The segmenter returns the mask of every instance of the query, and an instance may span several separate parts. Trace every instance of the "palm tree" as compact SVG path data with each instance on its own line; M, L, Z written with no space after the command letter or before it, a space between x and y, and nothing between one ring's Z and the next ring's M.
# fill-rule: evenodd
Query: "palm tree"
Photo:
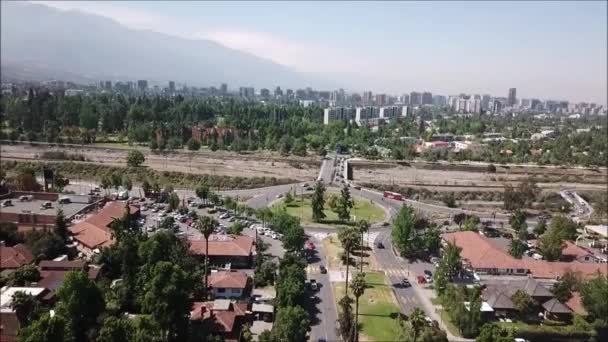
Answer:
M414 334L413 338L413 342L415 342L421 329L426 323L425 318L425 314L420 308L416 307L417 308L414 308L409 317L408 320L412 328L413 334Z
M358 227L360 235L360 250L361 248L360 255L360 272L364 271L363 270L363 235L369 231L369 227L370 227L369 223L365 220L361 220L358 225Z
M348 295L348 283L350 260L350 255L357 245L359 238L358 233L356 229L352 227L340 227L338 231L338 238L340 241L344 250L345 256L346 265L345 288L346 295Z
M198 222L197 228L204 236L206 241L205 262L204 268L205 270L205 293L207 293L208 287L208 261L209 257L208 250L209 237L213 232L214 228L217 223L212 217L208 216L203 216Z
M351 288L354 296L355 296L355 319L353 339L356 342L358 341L358 321L359 303L359 299L364 293L366 286L365 277L365 273L359 272L355 277L355 278L351 284Z

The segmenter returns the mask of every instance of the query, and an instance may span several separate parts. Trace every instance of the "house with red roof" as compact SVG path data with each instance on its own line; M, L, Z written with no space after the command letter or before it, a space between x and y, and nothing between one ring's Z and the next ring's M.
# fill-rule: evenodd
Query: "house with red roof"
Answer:
M226 342L238 342L242 331L245 324L251 323L252 316L248 309L248 303L235 302L225 299L216 299L215 301L197 302L193 303L190 315L190 319L193 325L198 325L205 330L210 332L214 335L218 335Z
M29 249L26 245L22 244L18 244L11 247L4 246L4 241L0 245L0 271L9 270L15 270L19 268L24 265L32 263L34 261L34 257Z
M208 251L210 264L223 268L249 268L253 262L254 246L254 238L247 236L223 235L211 235L209 239L209 246ZM204 257L207 250L207 244L205 239L198 240L189 240L190 245L189 248L190 253L197 256Z
M231 270L232 271L223 271L213 272L208 276L209 288L215 298L242 298L250 287L251 283L249 277L243 272Z
M604 274L608 273L606 264L575 261L569 262L551 262L543 260L525 259L517 259L513 257L491 239L471 231L462 231L442 234L442 238L444 242L452 242L461 249L461 256L464 266L479 275L501 275L524 276L530 275L534 278L539 279L556 280L562 277L564 273L570 271L578 273L584 278L592 277L599 272Z
M114 242L110 225L116 220L122 218L125 212L127 206L127 202L121 201L114 201L106 203L100 211L91 215L86 219L68 228L75 242L77 242L77 250L90 257L98 249L111 246ZM129 205L130 212L133 217L139 216L139 208L131 205Z

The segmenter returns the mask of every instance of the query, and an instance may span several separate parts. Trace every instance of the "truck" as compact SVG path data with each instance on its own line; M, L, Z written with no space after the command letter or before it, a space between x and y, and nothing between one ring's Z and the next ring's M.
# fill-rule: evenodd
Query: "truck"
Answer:
M403 201L403 197L401 194L389 191L384 191L383 197L388 198L396 200Z

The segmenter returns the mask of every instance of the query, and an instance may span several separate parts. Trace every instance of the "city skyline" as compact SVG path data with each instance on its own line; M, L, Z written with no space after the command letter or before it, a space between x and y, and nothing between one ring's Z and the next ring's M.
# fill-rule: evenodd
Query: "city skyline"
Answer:
M458 92L503 94L505 89L516 86L521 97L563 99L606 104L606 8L605 2L569 3L442 3L430 4L410 2L398 3L357 3L346 6L342 3L323 3L322 11L318 3L180 3L176 6L160 2L53 2L46 5L62 9L74 9L111 18L131 28L146 29L192 39L209 39L231 48L247 52L311 75L320 75L343 83L344 87L359 92L374 88L378 92L399 93L407 89L427 89L435 93L449 94ZM383 23L378 25L366 25L364 31L356 27L364 14L367 22ZM316 25L310 26L310 14L314 14ZM340 21L331 20L340 13Z

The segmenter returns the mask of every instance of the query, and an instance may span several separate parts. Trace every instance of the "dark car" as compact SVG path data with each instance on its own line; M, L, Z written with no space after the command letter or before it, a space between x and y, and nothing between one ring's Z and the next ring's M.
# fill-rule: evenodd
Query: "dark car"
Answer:
M411 284L407 278L403 278L402 282L401 283L403 287L411 287Z
M327 273L327 270L325 266L324 265L320 265L319 267L320 273L324 274Z
M376 248L381 249L385 248L384 247L383 243L381 242L377 242L376 244Z
M424 272L423 270L424 274L430 277L434 276L433 275L431 271L429 270L424 270Z

